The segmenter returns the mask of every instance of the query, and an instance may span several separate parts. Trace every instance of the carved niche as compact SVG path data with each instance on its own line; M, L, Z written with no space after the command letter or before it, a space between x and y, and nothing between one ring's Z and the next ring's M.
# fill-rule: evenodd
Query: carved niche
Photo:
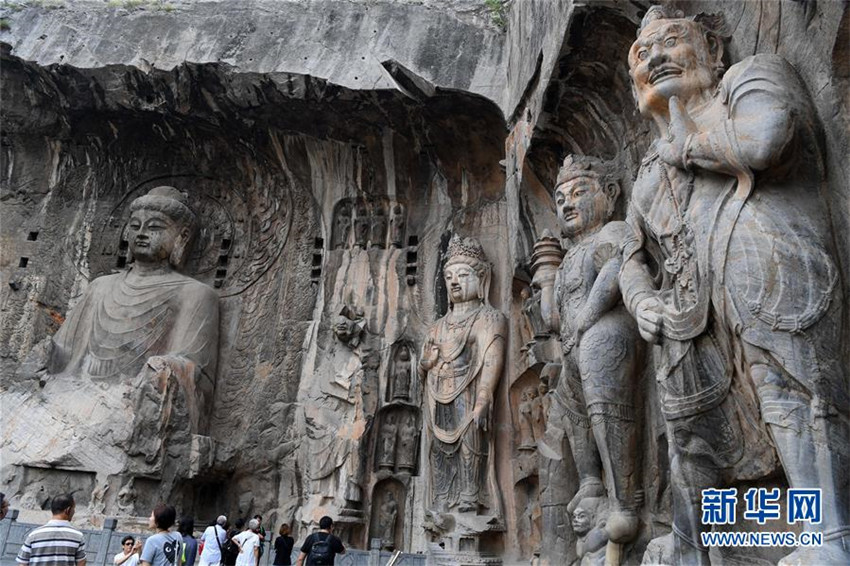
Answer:
M386 402L411 402L415 404L416 396L414 376L415 371L414 356L414 348L412 344L407 342L399 342L393 346L390 362L390 367L387 376L388 380L386 398Z
M387 478L376 483L372 491L372 505L369 535L370 547L379 546L383 550L391 551L403 548L406 499L406 489L404 484L397 479Z
M330 249L335 250L358 248L363 249L376 249L403 248L406 231L406 207L402 204L383 197L362 198L343 198L335 204L331 224L331 242Z
M410 405L395 404L382 407L379 412L375 446L375 471L391 474L399 474L418 475L418 463L420 432L419 412L417 408Z

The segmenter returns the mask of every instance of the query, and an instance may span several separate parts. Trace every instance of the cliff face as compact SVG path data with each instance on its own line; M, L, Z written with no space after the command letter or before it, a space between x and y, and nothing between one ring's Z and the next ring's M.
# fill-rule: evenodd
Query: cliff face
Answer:
M348 543L361 548L390 532L394 547L423 551L436 520L423 512L429 462L422 433L416 436L412 468L401 455L388 467L381 448L385 422L409 423L424 431L424 393L415 371L428 327L447 309L441 259L452 233L479 238L494 269L489 303L510 316L505 371L495 397L492 431L504 524L482 539L481 551L525 559L540 550L555 563L574 552L575 536L563 517L577 482L573 463L519 450L519 393L538 383L545 360L527 346L535 337L525 319L533 244L546 228L557 232L550 190L566 153L595 154L620 164L624 194L616 213L622 219L634 176L650 139L649 124L636 113L625 58L647 3L514 0L502 8L480 0L294 0L114 2L51 1L4 3L2 11L2 214L0 362L5 413L37 396L41 385L21 374L95 277L127 268L125 226L131 200L157 185L172 185L192 193L201 229L186 272L217 290L221 316L218 373L209 425L213 448L187 446L161 460L191 458L190 472L169 476L168 464L146 474L117 456L101 468L52 460L49 448L37 454L20 442L3 444L2 490L31 509L41 509L45 493L77 490L79 507L95 521L101 515L143 516L164 494L200 518L261 513L274 525L287 521L305 528L327 512L336 518ZM779 53L797 67L812 95L824 128L831 213L843 280L850 281L850 182L847 79L848 10L841 2L740 3L681 2L686 13L722 12L729 28L728 57L732 63L754 53ZM640 550L669 523L670 506L665 443L656 411L647 403L643 470L647 508ZM334 332L341 317L362 327L362 345L351 345ZM38 420L16 419L10 433L51 436ZM396 393L408 358L414 370L407 398ZM392 523L373 501L396 500ZM541 532L555 532L541 550ZM92 401L71 395L69 404Z

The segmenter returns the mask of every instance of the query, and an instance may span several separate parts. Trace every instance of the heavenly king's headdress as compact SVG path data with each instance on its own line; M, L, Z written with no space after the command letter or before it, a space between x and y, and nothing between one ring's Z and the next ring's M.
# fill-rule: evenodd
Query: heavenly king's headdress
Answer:
M616 180L614 164L592 156L578 155L571 154L566 156L558 173L555 187L576 178L587 177L601 179L600 183L605 184L610 179Z
M687 19L701 25L707 31L715 34L722 38L728 38L729 34L726 25L725 17L721 13L713 14L700 13L694 16L686 18L682 10L669 11L664 7L660 5L652 5L642 19L641 23L637 31L637 35L640 36L641 32L652 22L665 19Z

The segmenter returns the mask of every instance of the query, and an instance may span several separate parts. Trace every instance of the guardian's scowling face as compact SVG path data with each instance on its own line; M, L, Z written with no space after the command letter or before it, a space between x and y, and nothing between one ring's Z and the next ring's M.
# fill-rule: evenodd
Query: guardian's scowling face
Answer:
M699 24L683 19L659 19L648 24L630 49L629 58L630 71L641 114L666 114L670 97L677 96L685 103L694 96L711 88L717 82L714 69L719 47L713 37L709 39Z

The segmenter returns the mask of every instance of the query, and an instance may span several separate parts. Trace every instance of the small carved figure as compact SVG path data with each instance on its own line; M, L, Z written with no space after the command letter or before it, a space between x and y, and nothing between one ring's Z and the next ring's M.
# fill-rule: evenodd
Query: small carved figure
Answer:
M131 477L121 488L118 493L118 505L119 509L122 513L130 515L134 514L134 508L137 497L138 496L134 486L134 478Z
M541 381L538 385L537 389L538 391L538 396L540 403L540 417L542 424L542 431L546 430L547 421L551 400L548 394L549 392L549 387L547 383L543 378L545 376L541 375Z
M400 350L394 365L393 399L408 400L410 395L411 368L410 351L405 345Z
M395 548L395 535L398 512L398 504L394 496L390 491L385 491L379 510L379 519L378 532L382 541L381 544L381 549L392 550Z
M359 204L356 209L356 216L354 222L354 242L355 246L366 249L370 230L370 221L368 209L365 204Z
M520 294L523 298L522 311L531 327L532 334L535 339L543 337L548 333L548 327L542 316L541 305L542 294L540 289L531 287L529 290L524 289Z
M661 409L667 421L673 483L674 562L707 565L709 552L701 544L700 491L723 483L725 473L744 457L756 463L767 434L744 434L737 413L745 403L731 402L729 393L756 389L761 411L791 487L823 490L823 523L803 527L828 533L821 547L799 547L782 562L789 564L850 563L850 481L850 392L841 359L842 298L829 215L821 195L827 194L820 128L811 97L795 69L778 55L762 54L749 57L724 71L722 38L715 30L716 19L671 17L659 5L649 8L627 58L639 110L654 123L656 135L635 181L627 221L633 230L625 246L620 282L627 307L634 314L643 338L661 345L657 371ZM658 278L652 278L646 266L657 268Z
M400 204L394 204L390 224L390 242L392 247L399 248L403 247L405 227L405 218L404 207Z
M90 515L103 514L105 510L105 497L109 487L108 481L101 481L92 492L88 508Z
M521 401L518 405L520 433L520 450L533 450L536 448L534 431L532 422L533 418L533 401L536 396L536 391L531 387L527 387L521 391Z
M334 325L333 330L336 337L342 342L351 348L356 348L360 343L362 334L366 325L365 315L362 308L346 305L341 310Z
M400 470L411 472L415 469L415 465L417 452L417 430L415 424L415 419L411 417L404 420L399 431L398 466Z
M572 524L573 530L577 536L576 549L577 560L573 563L577 566L605 566L606 548L608 541L608 535L606 529L606 523L608 510L606 498L598 497L591 497L580 500L573 512Z
M370 246L373 247L384 248L386 244L387 230L388 222L385 209L383 205L377 202L373 207L373 214L370 233Z
M397 425L394 415L389 415L382 428L380 437L379 468L385 468L392 469L395 467L396 459L397 432Z
M334 220L333 249L344 249L348 244L352 223L352 209L350 203L344 201L338 208Z
M535 440L539 440L542 439L545 433L545 415L543 407L543 400L538 391L537 387L531 386L529 396L531 400L531 422L533 433Z
M491 431L490 416L494 393L503 372L507 323L505 316L487 303L491 269L480 243L471 238L463 239L455 235L449 243L444 273L452 310L431 327L423 347L419 368L420 376L426 379L427 429L430 439L430 507L437 512L479 513L485 507L493 516L502 516L496 485L493 453L494 437Z
M642 345L634 321L623 306L617 279L621 264L620 246L630 232L624 222L610 221L620 190L615 166L592 157L567 155L557 179L555 202L567 252L556 275L555 294L560 311L561 337L563 352L562 376L558 381L558 399L563 400L567 418L563 420L579 476L580 487L566 509L572 513L581 498L604 495L602 476L604 470L612 512L607 524L609 539L619 544L632 540L638 531L638 504L635 498L638 489L639 465L638 428L634 397L641 360Z

